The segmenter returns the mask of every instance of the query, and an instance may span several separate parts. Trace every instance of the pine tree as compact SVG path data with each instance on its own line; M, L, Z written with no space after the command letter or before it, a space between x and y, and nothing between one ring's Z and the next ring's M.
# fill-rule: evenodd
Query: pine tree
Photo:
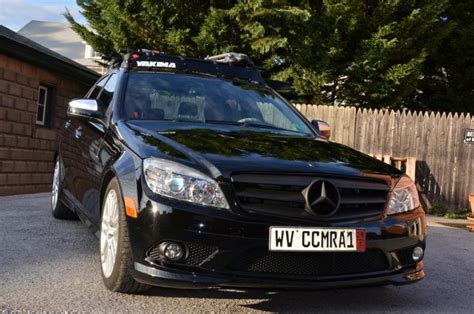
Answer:
M304 102L342 104L384 108L420 108L423 101L423 88L433 87L426 82L438 68L429 64L438 53L454 28L456 22L443 19L443 14L450 8L448 0L244 0L233 1L193 0L143 1L129 0L77 0L89 24L87 28L76 23L70 14L65 14L74 29L97 50L109 54L116 52L121 48L156 48L169 53L198 57L229 51L236 51L248 54L262 70L265 77L291 82ZM455 51L448 51L453 55L461 53L458 44L452 42Z
M450 4L441 16L442 23L445 24L445 28L451 30L450 34L446 38L435 53L429 57L424 66L424 79L420 88L422 92L414 97L414 106L422 110L450 111L467 112L474 113L474 1L451 0Z
M446 1L405 1L401 0L369 1L347 0L340 1L324 0L318 3L312 1L308 2L311 9L311 28L318 31L307 35L312 57L295 67L305 75L294 77L295 84L308 95L313 95L312 100L332 103L353 104L368 107L392 107L397 108L410 106L410 97L416 90L423 75L422 70L426 58L437 50L441 41L450 30L440 23L439 16L446 6ZM311 84L307 84L309 77Z
M78 24L69 12L65 12L65 16L71 24L73 29L96 50L109 55L118 53L123 48L142 48L157 49L176 54L184 54L195 56L199 54L199 48L194 43L192 38L197 35L212 2L208 0L179 0L161 1L145 0L141 1L133 0L77 0L78 5L82 8L82 13L89 23L88 27Z

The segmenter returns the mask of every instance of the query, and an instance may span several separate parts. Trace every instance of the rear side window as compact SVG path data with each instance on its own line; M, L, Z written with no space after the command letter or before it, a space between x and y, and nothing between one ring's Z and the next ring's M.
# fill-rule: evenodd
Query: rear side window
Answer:
M108 77L104 77L98 81L96 85L90 94L88 98L93 99L97 99L97 98L100 93L106 82Z
M117 81L117 76L116 74L112 74L105 85L100 95L99 100L101 100L104 107L104 112L107 111L108 106L109 106L114 94Z

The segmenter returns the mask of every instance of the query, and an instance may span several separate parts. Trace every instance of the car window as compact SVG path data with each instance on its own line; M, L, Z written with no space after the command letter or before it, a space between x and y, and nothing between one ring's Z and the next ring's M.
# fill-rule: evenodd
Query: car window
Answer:
M128 80L124 103L125 115L127 119L161 120L170 120L180 122L185 121L207 123L222 123L227 122L237 124L242 123L266 126L270 128L278 128L308 135L312 134L307 125L278 96L264 86L251 84L240 81L233 81L209 77L164 73L131 73Z
M104 113L107 109L110 104L111 100L112 100L116 85L117 81L117 76L114 72L113 74L111 74L100 95L98 99L102 101Z
M96 84L94 88L90 94L88 98L93 99L97 99L97 98L106 82L107 82L108 76L101 78Z
M271 124L278 127L288 129L293 129L292 121L286 117L284 113L277 107L272 105L272 103L266 102L256 102L256 104L259 109L263 119L266 123Z

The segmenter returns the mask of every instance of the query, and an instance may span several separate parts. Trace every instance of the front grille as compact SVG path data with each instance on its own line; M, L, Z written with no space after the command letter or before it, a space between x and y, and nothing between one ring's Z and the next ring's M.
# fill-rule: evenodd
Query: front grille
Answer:
M178 263L190 266L200 266L206 262L210 261L216 254L218 250L218 248L214 246L204 244L195 242L181 242L187 249L187 254L185 259L181 262ZM159 245L158 243L148 251L147 255L151 260L157 262L165 260L160 252Z
M305 211L305 201L302 191L314 180L321 177L289 175L250 174L238 174L232 176L233 185L240 207L246 211L270 215L316 219L321 219L311 215ZM323 218L328 221L347 219L364 218L377 216L383 213L388 194L389 188L385 181L365 179L330 179L322 178L330 181L338 188L341 199L340 207L334 215Z
M368 250L365 252L317 252L305 253L283 252L268 252L261 253L261 249L256 249L245 254L245 257L231 264L228 268L234 271L262 273L284 275L311 276L330 276L371 272L385 270L389 268L388 261L384 253L380 250Z

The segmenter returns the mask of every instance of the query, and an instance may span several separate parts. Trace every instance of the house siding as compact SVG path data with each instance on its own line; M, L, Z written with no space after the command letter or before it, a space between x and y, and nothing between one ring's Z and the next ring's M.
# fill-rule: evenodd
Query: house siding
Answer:
M66 109L68 101L73 98L83 97L93 82L81 82L35 65L0 53L0 196L5 195L32 193L49 191L51 186L54 157L58 133L66 118ZM38 88L41 83L54 88L54 93L51 111L51 127L44 127L36 124L36 119Z

